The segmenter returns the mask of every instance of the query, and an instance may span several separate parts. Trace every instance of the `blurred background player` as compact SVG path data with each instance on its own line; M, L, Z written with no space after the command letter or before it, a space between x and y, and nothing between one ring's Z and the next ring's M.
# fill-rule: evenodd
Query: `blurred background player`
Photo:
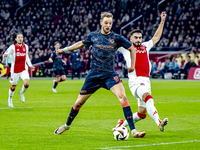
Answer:
M54 75L56 76L56 80L53 80L53 86L52 91L55 93L57 93L56 88L59 82L65 81L66 79L66 77L63 65L64 61L63 63L63 58L62 54L56 54L56 50L57 50L60 49L61 45L57 40L54 44L55 50L55 51L52 52L50 58L49 57L49 62L51 62L52 63L53 61L53 67Z
M142 43L142 34L141 30L137 29L132 31L131 34L130 40L133 45L136 49L136 56L135 71L130 73L128 73L129 81L129 87L131 91L134 96L138 101L138 112L133 113L133 119L135 123L142 119L146 118L146 114L147 112L156 123L162 133L164 131L164 127L168 122L168 118L165 118L162 122L159 118L158 112L157 111L154 105L154 101L152 96L151 95L151 87L149 77L151 68L151 64L149 60L149 52L152 47L159 41L162 34L163 29L166 16L166 12L162 12L161 15L161 22L152 39L147 42ZM122 53L124 57L127 62L128 68L130 65L130 52L125 49L121 47L118 50ZM128 125L127 121L122 121L124 120L120 119L116 127L122 126L126 126Z
M144 137L147 132L138 132L135 127L133 120L132 113L129 103L125 94L125 90L121 81L118 74L114 71L114 59L115 53L119 47L123 46L130 51L131 55L131 63L129 71L134 71L135 61L135 50L131 43L126 39L122 36L115 33L111 31L112 26L113 22L113 14L106 12L101 14L100 25L101 23L101 30L92 32L82 41L80 41L70 46L63 49L58 50L57 53L62 53L73 50L78 49L87 45L92 45L92 57L91 70L89 71L84 84L75 103L72 108L69 114L67 122L63 125L55 130L54 134L61 134L65 131L69 129L72 122L77 115L80 109L90 96L94 93L100 88L102 87L106 89L111 91L118 99L123 107L124 115L127 120L133 137Z
M28 54L28 49L29 51L28 45L24 44L23 41L23 35L20 33L18 33L14 35L15 42L7 49L3 56L4 58L4 59L10 55L12 56L11 61L11 76L10 80L11 84L11 88L9 90L8 106L10 107L14 107L13 105L12 98L18 82L20 77L22 79L24 83L21 90L19 93L22 102L25 102L25 98L23 94L27 89L29 86L29 80L28 66L29 66L34 72L35 67L33 67L30 61ZM27 63L28 65L27 67Z
M11 60L12 56L10 55L8 55L6 59L6 64L9 68L10 70L7 76L7 80L10 76L11 72L10 73L11 69Z

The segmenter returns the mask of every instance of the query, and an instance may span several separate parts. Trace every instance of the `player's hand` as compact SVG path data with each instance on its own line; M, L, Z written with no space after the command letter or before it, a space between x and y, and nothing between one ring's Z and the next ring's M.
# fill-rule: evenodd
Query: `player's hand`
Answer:
M58 49L57 51L56 49L56 54L60 54L64 53L64 50L62 49Z
M128 68L128 72L130 73L134 71L134 68L132 67L130 68Z
M8 54L4 54L3 56L4 58L8 57Z
M32 72L33 71L35 70L35 67L33 66L30 67Z
M165 21L167 15L165 11L161 13L161 21Z

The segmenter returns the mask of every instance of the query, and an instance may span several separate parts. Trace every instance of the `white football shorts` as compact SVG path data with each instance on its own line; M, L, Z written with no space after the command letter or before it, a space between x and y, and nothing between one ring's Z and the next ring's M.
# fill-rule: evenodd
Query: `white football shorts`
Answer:
M142 95L147 92L149 92L151 95L151 88L150 81L148 77L137 77L133 78L130 78L129 81L129 87L133 95L138 101L138 106L145 107L146 107L146 103L142 100ZM139 88L139 92L138 90Z
M21 73L17 73L11 72L10 84L11 83L13 85L17 85L17 83L19 80L20 77L22 80L27 79L29 80L30 78L29 79L29 74L27 70L22 71Z

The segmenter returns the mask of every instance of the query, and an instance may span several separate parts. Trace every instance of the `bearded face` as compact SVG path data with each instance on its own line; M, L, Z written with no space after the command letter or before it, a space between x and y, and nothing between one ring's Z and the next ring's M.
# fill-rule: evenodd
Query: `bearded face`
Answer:
M130 39L131 42L134 46L139 47L142 43L142 34L140 33L133 33L133 34Z

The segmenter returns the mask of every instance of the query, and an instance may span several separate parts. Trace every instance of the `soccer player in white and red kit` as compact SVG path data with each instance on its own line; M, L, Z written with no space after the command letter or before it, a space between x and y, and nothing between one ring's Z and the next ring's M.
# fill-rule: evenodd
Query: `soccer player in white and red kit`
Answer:
M28 45L24 44L23 41L23 35L20 33L18 33L14 35L15 43L10 46L6 51L3 56L5 58L9 55L11 55L12 56L11 61L11 77L10 79L11 87L9 90L8 106L10 107L14 107L13 104L12 99L17 83L19 80L20 77L22 79L24 83L20 92L19 92L22 102L25 102L25 98L23 94L25 92L29 85L29 76L27 63L33 72L35 68L36 67L33 67L30 61L28 54Z
M135 71L130 73L128 73L129 81L129 87L131 91L134 96L138 101L138 112L133 113L133 118L135 123L142 119L146 118L146 114L147 112L156 123L158 126L161 132L163 132L165 126L168 122L168 118L163 119L163 121L160 120L158 113L154 105L154 101L152 96L151 93L151 87L149 77L151 68L151 64L149 60L149 52L152 47L159 41L162 34L164 24L166 16L166 12L162 12L161 17L161 21L159 26L152 39L146 42L142 43L142 34L141 30L137 29L132 31L131 34L130 40L133 45L136 49L136 54ZM117 50L122 53L127 63L128 68L130 65L130 52L125 49L121 47ZM124 120L120 119L116 127L121 126L128 126L127 121L122 121Z

